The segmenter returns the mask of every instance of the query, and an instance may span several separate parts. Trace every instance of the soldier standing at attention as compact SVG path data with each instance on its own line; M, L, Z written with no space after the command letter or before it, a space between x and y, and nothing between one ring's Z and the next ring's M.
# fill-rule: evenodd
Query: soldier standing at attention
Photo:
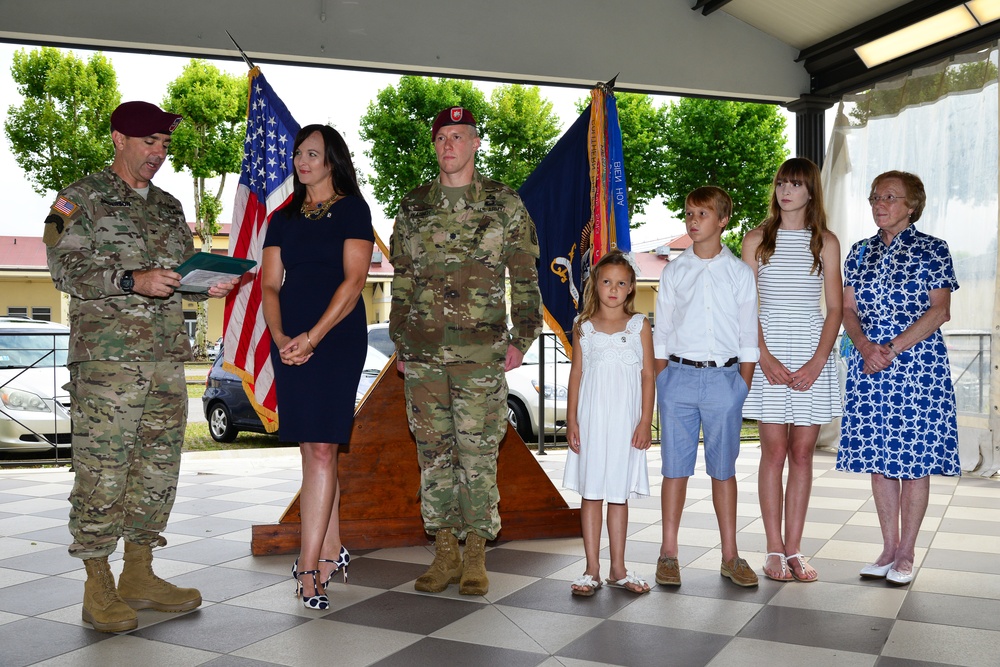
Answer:
M421 511L426 532L435 536L436 555L428 571L415 581L416 591L439 592L460 581L460 594L484 595L489 585L485 565L485 541L495 539L500 529L496 475L498 447L506 432L507 371L520 366L523 356L542 328L536 261L540 254L534 225L517 192L476 172L474 160L480 141L473 114L460 106L441 110L433 124L432 136L440 170L438 178L413 190L403 200L393 228L391 258L394 274L389 332L397 347L399 371L403 373L409 425L416 441L421 472ZM512 328L508 331L504 272L509 272ZM464 558L459 553L458 539L466 538Z
M180 202L149 182L165 161L173 130L183 118L145 102L126 102L111 114L111 134L116 156L106 170L88 176L60 192L44 225L49 269L56 287L70 295L69 391L72 405L74 486L70 498L70 555L83 559L87 571L82 617L98 631L119 632L137 628L136 608L182 613L202 604L199 590L177 587L155 576L151 567L152 547L166 545L163 532L175 497L188 410L183 362L192 355L184 327L179 275L172 270L196 252ZM115 551L119 538L125 539L124 567L117 588L107 558ZM206 296L225 297L238 280L213 285Z

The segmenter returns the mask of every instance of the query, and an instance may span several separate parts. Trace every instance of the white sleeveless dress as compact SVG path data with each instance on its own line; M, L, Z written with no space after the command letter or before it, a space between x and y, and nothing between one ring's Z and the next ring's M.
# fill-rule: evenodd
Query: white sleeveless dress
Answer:
M810 248L811 230L784 230L778 229L775 251L767 264L758 265L759 319L768 351L793 372L801 367L812 357L818 345L825 318L819 307L823 288L823 276L811 271L813 256ZM803 426L825 424L842 414L842 403L834 356L832 351L815 383L807 391L796 391L784 385L769 385L758 363L755 369L751 388L743 408L743 417L769 423Z
M582 323L580 338L574 351L582 354L583 369L580 386L577 416L580 431L581 451L579 455L569 450L564 471L563 487L579 493L584 499L593 500L603 499L610 503L623 503L627 500L650 495L646 457L646 452L631 447L631 438L641 416L642 398L641 374L643 359L641 332L645 318L642 314L634 314L624 330L614 334L597 333L590 321Z

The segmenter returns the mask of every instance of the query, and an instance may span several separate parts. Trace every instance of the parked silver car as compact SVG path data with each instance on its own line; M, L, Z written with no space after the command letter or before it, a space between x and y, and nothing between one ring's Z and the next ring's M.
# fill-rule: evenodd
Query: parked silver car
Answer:
M0 317L0 450L15 450L19 452L49 451L58 446L69 446L71 442L70 396L62 387L70 381L66 363L68 352L69 328L60 324L14 317Z

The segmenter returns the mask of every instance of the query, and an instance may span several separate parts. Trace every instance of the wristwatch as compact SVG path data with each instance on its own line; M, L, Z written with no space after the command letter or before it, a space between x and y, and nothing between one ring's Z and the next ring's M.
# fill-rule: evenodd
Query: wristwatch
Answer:
M133 293L135 282L132 270L125 270L122 274L119 280L118 286L124 293L129 294Z

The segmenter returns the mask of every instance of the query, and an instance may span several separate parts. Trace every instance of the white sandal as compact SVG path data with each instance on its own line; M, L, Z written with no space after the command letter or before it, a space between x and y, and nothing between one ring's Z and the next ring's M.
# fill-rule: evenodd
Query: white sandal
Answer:
M796 574L795 570L789 566L791 576L797 581L807 583L818 581L818 572L815 577L809 578ZM787 561L794 559L798 560L800 569L804 572L807 562L803 554L799 553L786 556Z
M571 586L580 588L572 588L572 594L575 595L588 597L594 595L595 592L602 587L602 583L588 574L584 574L572 582Z
M785 554L780 552L768 552L765 557L765 563L762 569L763 574L769 579L781 582L794 581L794 575L789 568ZM766 559L773 556L778 558L780 562L782 577L775 577L768 573L766 569Z
M609 587L620 588L636 594L644 594L649 592L650 588L646 582L638 575L627 571L626 576L622 579L615 581L610 578L606 579L606 582ZM627 584L631 584L640 588L640 590L631 589Z

